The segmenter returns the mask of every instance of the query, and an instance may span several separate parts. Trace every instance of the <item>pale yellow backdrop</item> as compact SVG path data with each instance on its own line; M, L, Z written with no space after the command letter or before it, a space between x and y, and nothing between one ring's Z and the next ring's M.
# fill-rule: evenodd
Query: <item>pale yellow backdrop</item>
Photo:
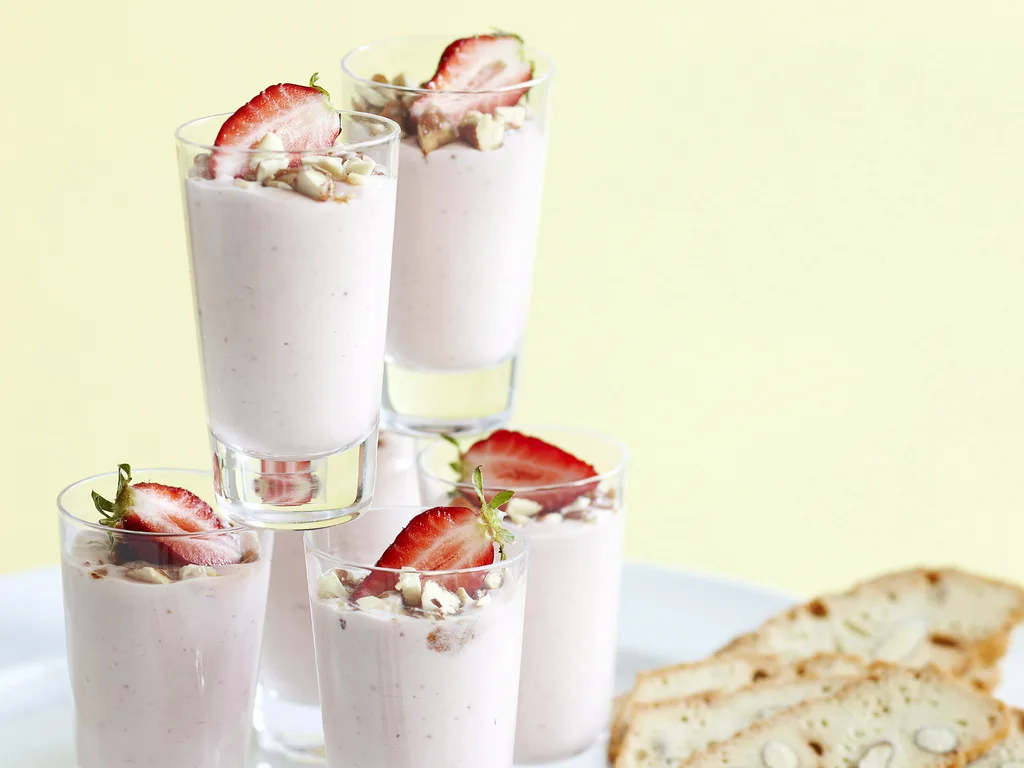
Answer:
M919 561L956 562L1024 580L1024 303L1024 5L1017 0L822 1L631 0L627 3L521 0L515 3L316 0L301 3L107 0L43 3L13 0L3 4L0 271L0 466L4 467L0 571L56 562L53 496L65 482L116 464L205 466L205 431L172 138L174 126L191 117L235 108L269 83L305 80L318 69L328 89L339 85L338 59L348 47L380 37L422 31L512 29L555 56L559 65L543 225L519 416L525 420L589 425L622 436L633 448L629 553L634 558L710 570L800 591L833 586L880 568Z

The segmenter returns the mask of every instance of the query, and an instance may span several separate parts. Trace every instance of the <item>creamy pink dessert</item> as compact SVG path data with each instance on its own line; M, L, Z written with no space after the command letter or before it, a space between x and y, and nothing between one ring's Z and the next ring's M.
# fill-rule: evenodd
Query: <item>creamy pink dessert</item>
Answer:
M69 669L74 700L77 755L79 768L179 768L192 765L207 768L239 768L247 755L269 573L269 554L262 545L265 534L225 527L206 504L185 489L150 483L131 483L126 472L115 502L105 502L104 527L81 520L81 511L62 504L62 572L65 603ZM66 499L76 490L74 485L61 498Z
M515 759L517 764L547 763L568 758L593 746L607 725L611 713L625 514L623 503L625 451L616 441L579 431L546 429L543 439L516 431L498 430L455 456L463 477L445 473L456 449L442 442L423 452L420 469L424 499L430 503L462 503L475 506L468 479L472 467L481 466L493 485L515 489L516 495L503 509L509 520L525 533L531 548L530 584L527 594ZM585 456L603 468L600 472L593 464L576 456ZM573 454L555 445L572 445Z
M263 650L260 668L260 683L276 696L292 703L308 706L319 706L302 532L278 531L275 533ZM415 439L383 431L378 437L377 472L373 506L410 506L419 503L419 492L415 468ZM371 519L363 523L362 528L373 525L373 509L365 513Z
M232 178L205 178L200 171L184 185L210 429L221 442L257 456L311 457L343 450L371 434L378 421L397 182L378 171L366 157L316 156L303 168L278 172L275 178L291 180L265 184ZM312 177L313 190L329 187L330 195L321 199L300 193L300 178ZM272 154L259 168L278 157Z
M327 762L333 768L376 766L392 768L509 768L512 763L526 578L526 546L501 528L493 508L484 504L480 512L462 507L422 510L409 521L405 507L373 511L394 523L390 533L408 521L372 567L358 552L381 551L381 521L356 544L344 532L318 531L307 533L314 633L319 674ZM344 526L357 533L362 519Z
M534 66L519 37L495 33L456 40L443 49L434 75L418 88L410 87L403 74L390 79L382 74L356 86L355 109L375 111L400 123L407 134L400 146L400 164L387 347L388 361L406 369L447 372L471 371L495 366L518 355L526 326L540 217L547 140L545 115L534 110L547 93L535 92ZM491 311L494 291L501 293L501 311Z

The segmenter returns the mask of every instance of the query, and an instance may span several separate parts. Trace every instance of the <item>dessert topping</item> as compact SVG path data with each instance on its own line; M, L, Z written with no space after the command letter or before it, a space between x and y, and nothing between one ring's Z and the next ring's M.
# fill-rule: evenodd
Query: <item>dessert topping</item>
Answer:
M240 150L262 149L270 134L275 136L266 148L270 152L295 152L333 146L341 130L339 113L331 106L329 94L316 84L319 75L314 74L308 86L286 83L267 88L233 113L222 126L215 141L216 150L210 160L210 170L215 179L244 175L251 158L247 152L232 152L231 149Z
M437 507L424 511L411 520L377 561L376 567L390 569L412 568L419 572L461 570L489 565L505 557L504 545L514 540L514 536L502 526L499 508L513 496L512 491L500 491L488 502L484 495L481 469L477 468L472 474L472 481L480 500L479 509L463 507ZM452 592L461 586L469 592L477 590L483 582L483 573L440 574L434 580L438 586ZM354 594L355 599L369 595L379 595L394 587L394 577L383 571L374 571L359 585ZM428 598L424 594L422 602L427 604Z
M184 534L223 530L228 528L207 503L188 490L154 483L132 483L130 465L120 464L118 470L118 488L113 503L93 491L93 502L102 516L100 523L112 529L153 534ZM239 536L226 534L219 536L114 536L114 545L122 554L122 560L137 560L162 564L185 565L189 564L214 566L241 562L242 556Z
M459 137L469 145L479 150L486 151L500 148L504 143L505 124L503 119L494 115L471 110L465 114L459 126Z

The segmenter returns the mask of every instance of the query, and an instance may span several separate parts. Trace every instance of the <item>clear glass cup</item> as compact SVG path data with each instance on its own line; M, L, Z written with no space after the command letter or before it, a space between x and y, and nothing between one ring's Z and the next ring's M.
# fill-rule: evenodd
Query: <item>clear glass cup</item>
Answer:
M81 480L62 491L57 500L61 538L61 558L69 672L74 702L78 768L177 768L202 765L206 768L240 768L245 762L250 742L253 704L263 628L272 546L269 533L238 527L216 533L154 534L115 530L98 524L100 517L91 498L92 491L112 500L118 483L116 472ZM243 562L212 568L182 566L168 555L168 547L192 547L197 543L238 549ZM211 474L186 470L135 470L133 479L186 488L206 500L214 496Z
M272 565L255 718L261 748L266 752L283 754L292 760L307 762L323 759L323 738L302 533L295 531L276 531L274 535ZM376 483L373 496L375 504L382 506L416 505L419 501L419 489L415 465L417 453L416 441L412 438L388 432L381 432L378 439ZM374 526L370 520L365 527Z
M457 765L478 768L509 768L512 764L527 566L527 543L521 535L506 547L507 559L486 567L440 572L406 572L372 566L410 519L425 509L421 506L378 508L348 525L309 531L304 536L328 765L332 768L450 768ZM390 583L412 579L421 586L425 600L431 584L467 590L455 613L440 616L437 602L430 611L401 607L403 603L367 597L354 601L354 590L364 577L382 577Z
M546 427L523 427L518 430L540 438L593 465L599 474L593 479L547 486L507 486L517 494L505 509L512 521L525 532L531 549L530 584L527 595L515 756L516 764L542 764L560 761L593 748L608 726L612 706L625 514L625 483L628 454L625 446L614 438L581 429ZM422 503L429 505L448 504L454 497L475 498L471 484L461 481L450 465L460 454L450 442L436 440L421 452L418 463ZM464 450L475 438L460 440ZM487 464L483 464L483 477L488 478ZM484 489L488 496L498 489Z
M233 518L250 525L297 528L350 517L369 504L374 477L396 197L399 129L395 122L376 116L340 111L341 137L334 147L276 155L257 150L216 151L212 145L227 114L201 118L182 125L176 133L208 421L220 508ZM235 168L253 178L258 172L266 181L209 177ZM274 176L268 161L281 163Z
M342 59L344 104L397 118L408 132L399 145L402 170L399 185L385 370L382 422L388 428L412 434L479 432L506 422L514 409L520 353L527 321L540 217L554 64L547 55L527 47L523 49L534 65L533 79L520 85L493 90L439 92L414 86L431 79L443 51L457 36L427 35L386 40L356 48ZM520 128L508 121L501 146L484 152L459 139L424 154L410 115L427 103L458 113L487 99L513 101L523 92ZM384 84L373 79L383 77L409 85Z

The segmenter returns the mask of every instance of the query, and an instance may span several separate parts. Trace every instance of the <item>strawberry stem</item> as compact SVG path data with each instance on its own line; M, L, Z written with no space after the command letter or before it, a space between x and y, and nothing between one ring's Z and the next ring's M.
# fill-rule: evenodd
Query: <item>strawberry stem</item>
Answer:
M95 491L91 492L93 502L102 517L99 523L108 527L115 527L131 507L130 500L131 469L129 464L118 464L118 484L114 503L100 495Z
M312 75L309 82L309 86L315 89L327 97L328 101L330 99L330 95L328 91L320 86L316 84L319 79L319 73L317 72Z
M499 508L507 503L514 495L514 491L508 490L499 491L488 503L484 493L482 475L482 467L478 466L474 471L472 477L473 486L481 502L480 514L487 530L488 537L498 545L500 559L504 561L506 557L504 545L515 541L515 536L502 525L503 515Z
M460 444L458 442L452 435L445 433L441 434L441 438L452 445L456 450L458 458L449 464L450 468L454 471L461 477L463 472L463 456Z

